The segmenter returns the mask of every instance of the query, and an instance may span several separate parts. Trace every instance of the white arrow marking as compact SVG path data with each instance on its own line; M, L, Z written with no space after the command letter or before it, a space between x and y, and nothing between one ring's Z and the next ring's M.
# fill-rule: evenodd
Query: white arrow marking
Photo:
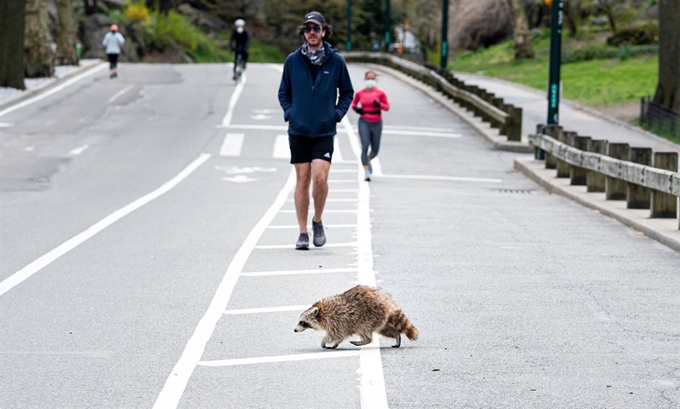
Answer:
M256 181L259 179L253 178L249 178L248 176L242 175L236 175L236 176L229 178L226 177L221 179L228 181L236 183L244 183Z

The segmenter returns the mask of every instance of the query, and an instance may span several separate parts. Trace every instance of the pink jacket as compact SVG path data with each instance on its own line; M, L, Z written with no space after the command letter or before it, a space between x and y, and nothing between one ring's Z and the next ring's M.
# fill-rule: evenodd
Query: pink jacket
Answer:
M376 122L381 120L381 110L388 111L390 106L385 92L377 87L371 89L365 88L355 93L354 98L351 104L352 109L359 105L361 105L363 112L361 116L366 122ZM380 104L380 107L373 106L373 102L377 100Z

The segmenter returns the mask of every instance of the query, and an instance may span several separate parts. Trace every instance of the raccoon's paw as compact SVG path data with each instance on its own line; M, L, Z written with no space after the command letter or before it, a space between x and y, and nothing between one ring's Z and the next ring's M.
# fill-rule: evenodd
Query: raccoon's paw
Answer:
M356 346L363 346L369 344L370 344L371 341L350 341L350 343Z
M325 349L336 349L339 344L335 344L328 346L324 344L321 346Z
M396 344L391 346L393 347L391 348L399 348L401 343L401 336L399 335L396 339Z

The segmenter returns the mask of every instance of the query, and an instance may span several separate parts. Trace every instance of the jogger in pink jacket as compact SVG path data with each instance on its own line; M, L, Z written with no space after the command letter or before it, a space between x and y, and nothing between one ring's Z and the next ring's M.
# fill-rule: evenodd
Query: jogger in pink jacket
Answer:
M381 111L389 111L389 103L385 92L376 86L376 73L368 70L365 74L365 88L356 92L351 105L351 108L361 115L358 126L362 147L362 153L361 158L365 173L365 181L370 181L370 176L372 172L370 161L377 156L379 149L382 130L382 118ZM369 147L371 152L368 153Z

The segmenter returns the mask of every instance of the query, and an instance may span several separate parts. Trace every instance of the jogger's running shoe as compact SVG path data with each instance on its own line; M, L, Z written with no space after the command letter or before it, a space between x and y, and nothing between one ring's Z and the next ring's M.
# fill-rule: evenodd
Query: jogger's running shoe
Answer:
M368 167L368 172L370 176L373 172L373 170L371 162L369 160Z
M298 250L308 250L309 248L309 237L308 233L300 233L299 237L297 241L295 249Z
M319 247L323 246L326 242L326 239L323 226L321 221L315 223L312 219L313 235L313 242L314 246Z

